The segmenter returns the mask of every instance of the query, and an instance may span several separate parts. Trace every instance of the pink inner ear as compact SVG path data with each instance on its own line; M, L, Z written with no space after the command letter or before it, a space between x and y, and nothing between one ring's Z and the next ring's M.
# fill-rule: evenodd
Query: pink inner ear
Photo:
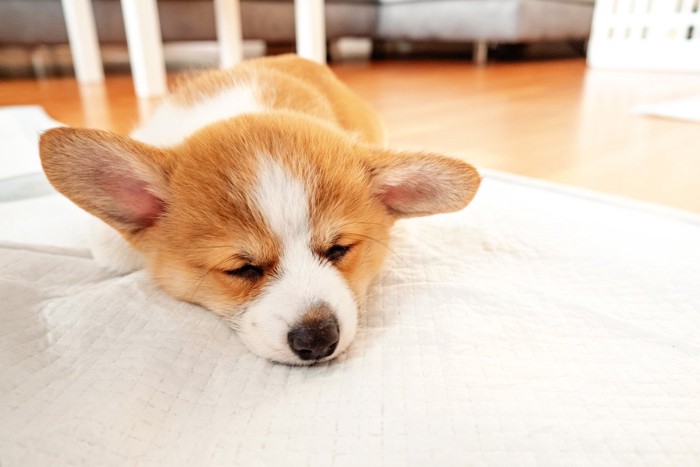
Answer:
M148 191L146 183L138 179L124 178L126 179L112 180L111 187L108 188L119 207L125 221L135 225L138 228L144 228L152 226L160 215L165 211L165 204L163 200Z
M409 187L398 185L400 186L388 186L384 188L379 197L382 203L394 210L401 211L401 207L411 203L416 197L416 193Z
M379 195L380 200L388 207L392 210L401 213L409 211L420 211L425 203L430 203L431 199L436 196L438 191L429 178L421 174L416 174L409 180L404 180L401 184L395 185L387 185L383 186Z

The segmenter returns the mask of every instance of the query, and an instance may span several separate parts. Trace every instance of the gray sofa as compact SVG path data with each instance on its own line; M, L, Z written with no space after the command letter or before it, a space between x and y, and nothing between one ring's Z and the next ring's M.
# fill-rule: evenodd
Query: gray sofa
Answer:
M509 43L547 40L586 39L590 31L594 0L443 0L423 1L401 0L383 0L379 13L376 35L383 38L415 40L472 41L482 41Z
M380 40L390 40L509 43L546 40L585 39L589 34L594 0L326 0L326 32L329 40L345 37L367 37ZM60 0L0 0L0 45L31 45L68 43ZM163 41L210 40L216 38L212 0L158 0ZM241 7L243 36L247 39L260 39L272 42L291 42L295 38L292 0L242 0ZM119 0L93 0L99 39L103 43L124 43L125 39Z

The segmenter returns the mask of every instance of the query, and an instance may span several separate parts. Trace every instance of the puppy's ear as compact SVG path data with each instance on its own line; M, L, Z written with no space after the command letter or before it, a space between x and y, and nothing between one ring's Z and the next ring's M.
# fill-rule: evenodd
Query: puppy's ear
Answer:
M473 199L480 184L480 176L474 167L460 160L434 154L383 151L374 154L371 171L372 183L374 193L394 216L401 217L414 217L461 210Z
M169 154L165 151L110 132L90 129L56 128L43 133L40 140L40 152L43 168L49 180L55 188L81 207L125 233L135 233L154 224L165 211L168 200Z

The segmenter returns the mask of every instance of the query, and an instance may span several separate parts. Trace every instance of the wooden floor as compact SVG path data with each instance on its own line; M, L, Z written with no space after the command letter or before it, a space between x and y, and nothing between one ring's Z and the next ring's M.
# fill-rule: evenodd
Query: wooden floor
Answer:
M497 64L479 68L466 61L386 61L335 65L334 69L341 79L374 105L385 117L392 146L400 148L421 149L453 155L470 161L476 165L579 186L700 212L700 125L633 115L630 110L637 105L700 94L700 78L696 75L643 74L587 71L583 59ZM90 126L126 132L143 116L150 112L154 103L136 101L129 76L112 76L104 86L80 88L72 79L0 82L0 105L40 104L52 117L71 125Z

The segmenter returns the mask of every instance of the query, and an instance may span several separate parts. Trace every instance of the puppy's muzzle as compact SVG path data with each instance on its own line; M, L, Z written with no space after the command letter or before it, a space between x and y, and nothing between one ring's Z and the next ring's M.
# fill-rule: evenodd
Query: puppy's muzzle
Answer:
M288 343L293 352L302 360L317 360L333 355L338 345L340 332L339 325L334 313L326 303L321 303L312 307L302 318L299 323L294 326L288 334Z

